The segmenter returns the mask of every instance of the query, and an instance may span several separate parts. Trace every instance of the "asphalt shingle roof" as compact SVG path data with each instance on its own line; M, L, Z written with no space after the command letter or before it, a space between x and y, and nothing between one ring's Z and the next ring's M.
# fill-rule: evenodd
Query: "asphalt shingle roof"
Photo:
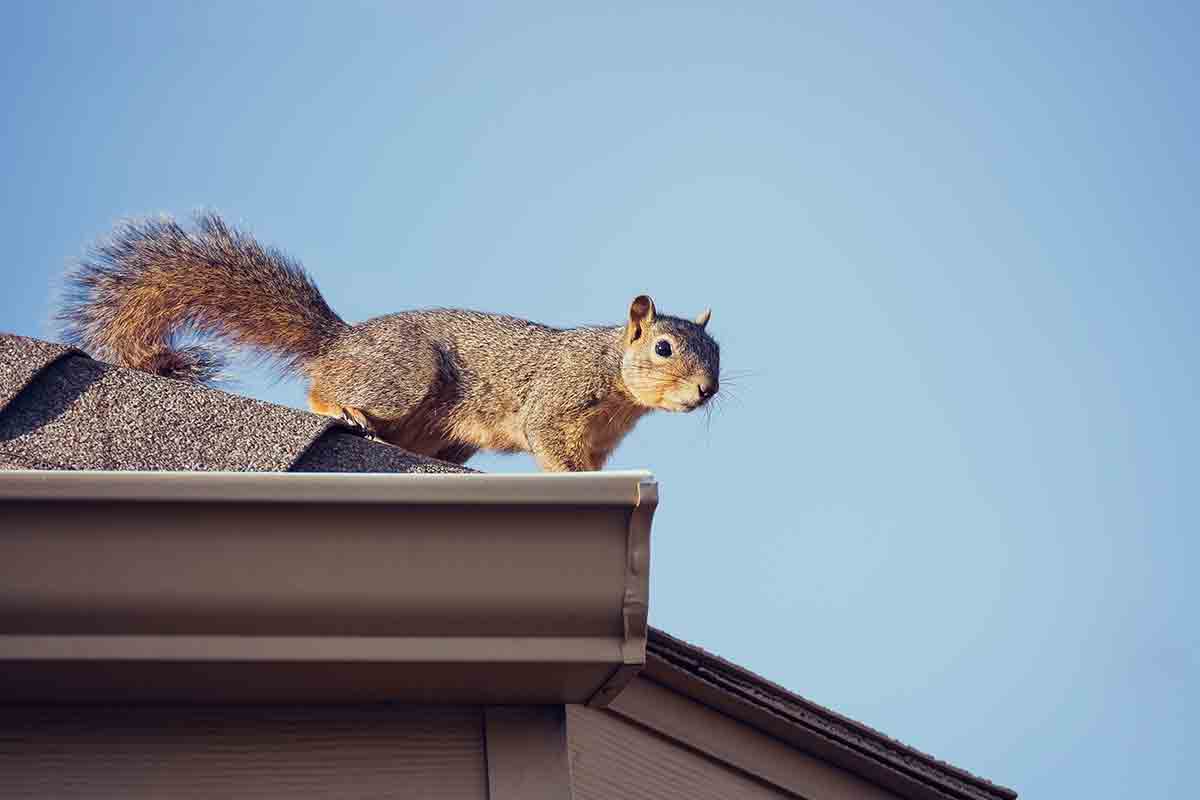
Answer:
M465 468L409 453L399 448L367 440L336 420L216 390L97 362L73 348L18 336L0 335L0 468L128 470L400 472L467 472Z

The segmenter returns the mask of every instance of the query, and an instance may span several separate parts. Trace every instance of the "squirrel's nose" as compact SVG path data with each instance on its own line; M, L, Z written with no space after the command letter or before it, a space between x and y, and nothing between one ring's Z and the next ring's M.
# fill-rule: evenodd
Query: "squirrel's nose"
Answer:
M717 385L715 382L705 381L698 384L697 387L700 399L705 400L709 398L716 393Z

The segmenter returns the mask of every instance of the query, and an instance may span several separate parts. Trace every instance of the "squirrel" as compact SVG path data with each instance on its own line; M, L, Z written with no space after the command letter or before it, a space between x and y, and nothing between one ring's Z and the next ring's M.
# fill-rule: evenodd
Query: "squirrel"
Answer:
M67 341L103 360L173 378L207 384L219 376L225 362L218 350L180 343L183 333L207 334L273 358L287 371L308 377L308 406L317 413L345 419L368 434L417 453L461 465L479 450L532 453L543 471L598 470L641 417L655 409L688 413L707 404L719 390L719 344L706 332L711 309L691 320L660 314L648 295L634 297L624 324L559 329L504 315L449 309L402 311L350 325L331 309L302 265L223 221L217 214L199 213L190 232L168 216L123 222L109 239L97 245L66 275L66 301L57 316Z

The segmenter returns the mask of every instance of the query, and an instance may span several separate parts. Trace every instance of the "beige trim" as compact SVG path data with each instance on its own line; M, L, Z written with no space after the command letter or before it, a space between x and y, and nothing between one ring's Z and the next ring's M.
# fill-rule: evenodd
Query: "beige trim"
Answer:
M489 800L572 800L572 785L568 757L564 706L533 706L487 707L484 711Z
M284 700L509 703L608 702L645 662L650 533L656 486L646 472L563 476L64 473L17 472L0 475L0 672L0 701L103 700L108 691L126 702L143 699L160 702Z
M602 664L615 658L612 640L599 637L555 638L541 637L326 637L164 636L82 636L64 635L42 636L1 635L0 650L5 660L151 661L155 662L265 660L276 662L329 662L331 652L336 652L338 662L404 661L410 663L527 663L551 660L566 664Z
M932 777L925 779L903 772L875 757L863 746L864 742L837 738L750 702L688 672L678 669L658 656L651 656L640 676L688 697L725 715L782 741L846 771L909 800L944 800L949 797L967 800L998 796L1015 797L1011 790L1001 789L1005 794L990 795L972 790L964 791L960 786Z
M795 800L796 796L695 751L682 744L604 710L572 705L567 710L568 737L575 796L582 800ZM819 797L810 797L805 800L825 800Z
M645 727L703 754L801 797L828 800L895 800L896 795L865 781L852 773L836 767L689 698L640 676L633 681L609 707L609 712Z

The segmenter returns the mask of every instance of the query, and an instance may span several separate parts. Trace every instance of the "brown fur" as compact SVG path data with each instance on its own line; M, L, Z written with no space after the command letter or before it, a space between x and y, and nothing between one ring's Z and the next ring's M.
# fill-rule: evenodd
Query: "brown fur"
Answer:
M480 449L533 453L542 469L557 471L599 469L643 414L655 409L691 411L707 402L718 390L720 349L705 330L709 311L692 321L658 314L650 297L634 298L623 326L556 329L504 315L446 309L400 312L348 326L328 306L301 266L208 214L200 216L194 233L167 219L125 224L69 277L72 298L60 315L68 338L98 356L124 365L191 380L207 380L216 375L222 360L213 351L178 345L177 336L189 329L257 350L310 377L309 404L314 412L347 419L382 439L418 453L462 463ZM664 340L672 350L666 358L655 350Z

